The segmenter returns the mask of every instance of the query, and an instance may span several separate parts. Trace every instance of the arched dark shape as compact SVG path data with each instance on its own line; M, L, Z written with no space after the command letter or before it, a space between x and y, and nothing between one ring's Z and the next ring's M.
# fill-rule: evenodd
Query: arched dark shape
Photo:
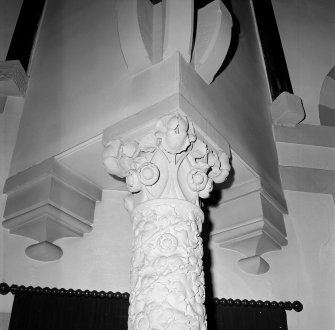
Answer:
M323 82L320 93L319 110L319 114L320 124L326 126L330 126L335 127L335 65L329 72L326 76Z

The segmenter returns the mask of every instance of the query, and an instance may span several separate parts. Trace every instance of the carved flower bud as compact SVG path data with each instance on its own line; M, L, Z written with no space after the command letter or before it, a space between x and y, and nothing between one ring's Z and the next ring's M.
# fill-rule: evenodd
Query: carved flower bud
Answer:
M122 153L128 157L132 158L137 156L139 152L139 147L137 142L135 141L131 141L131 142L124 144L122 148Z
M143 313L139 313L136 318L135 322L135 326L134 329L145 330L149 330L150 328L150 324L149 320L145 314Z
M196 169L190 169L192 170L188 173L187 180L188 184L192 191L198 192L204 189L206 186L208 179L206 173L199 169L195 168Z
M171 253L175 251L178 245L178 241L175 236L172 235L168 233L165 233L159 237L157 241L157 245L160 251L164 253Z
M128 212L132 212L134 208L134 200L132 195L130 194L125 197L124 202L125 207Z
M129 191L134 192L139 192L141 189L141 184L138 177L137 172L134 170L129 170L126 177L126 183L128 187Z
M220 165L220 170L218 174L214 175L212 175L213 180L215 183L219 183L224 182L229 174L230 168L229 159L227 155L222 151L221 152L219 155Z
M199 159L204 157L207 153L207 145L203 142L201 140L197 139L193 144L192 149L190 152L190 155L195 159Z
M229 159L226 153L222 151L221 151L220 155L219 153L220 166L221 169L229 172L231 168L229 161Z
M158 167L155 164L151 163L145 163L138 169L138 173L140 182L147 186L150 186L157 182L158 179L160 174L159 171Z
M215 152L211 151L208 155L208 163L211 167L215 166L219 166L219 160L217 154Z
M152 152L156 149L158 144L158 140L156 136L152 133L146 135L140 140L139 145L140 150L144 152Z
M119 140L111 140L106 143L105 144L105 148L103 154L103 156L104 158L109 157L113 157L118 158L120 149L122 145L122 142Z
M109 157L105 158L104 158L103 162L106 169L108 173L118 176L122 178L126 176L126 172L121 166L120 168L119 162L117 158Z
M181 130L186 131L188 130L188 120L177 114L173 116L168 120L167 127L168 130L174 130L178 128Z
M209 197L211 192L213 189L213 181L212 179L208 179L206 186L203 190L199 192L199 197L205 199Z
M167 123L166 127L162 127L162 124L159 125L160 129L157 133L158 136L161 136L162 140L162 147L168 152L172 154L177 154L182 152L186 150L190 144L190 142L187 131L189 126L186 117L184 118L179 115L175 115L170 118Z

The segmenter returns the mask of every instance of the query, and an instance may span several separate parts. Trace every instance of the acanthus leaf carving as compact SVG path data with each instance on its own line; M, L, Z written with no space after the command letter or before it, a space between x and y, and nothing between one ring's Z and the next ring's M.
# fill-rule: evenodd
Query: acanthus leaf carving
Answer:
M203 305L205 300L204 277L202 261L203 249L200 235L204 216L200 208L186 201L165 199L156 199L140 205L132 212L132 218L134 235L132 268L131 273L131 288L128 327L130 329L179 329L206 330L206 313Z
M185 115L178 113L161 118L157 123L154 131L149 133L137 141L124 142L120 140L111 140L106 143L103 156L106 169L111 174L125 179L130 193L140 193L140 202L160 198L170 198L186 200L199 206L199 198L208 198L213 187L213 183L222 183L229 174L230 166L228 156L221 150L209 150L208 146L196 136L194 126ZM127 208L135 204L128 201Z

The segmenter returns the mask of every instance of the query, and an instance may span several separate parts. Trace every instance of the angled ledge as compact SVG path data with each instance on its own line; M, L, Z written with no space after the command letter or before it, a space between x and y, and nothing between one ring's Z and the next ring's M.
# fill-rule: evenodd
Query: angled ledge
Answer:
M6 181L4 193L8 195L4 215L3 227L9 229L10 233L31 238L39 242L26 249L26 255L33 259L41 261L51 261L59 259L63 253L61 249L52 242L65 237L80 237L91 231L94 218L95 202L101 200L101 189L82 177L71 171L51 158L41 163L11 177Z
M0 100L1 98L0 107L0 113L2 113L4 109L6 101L6 97L9 96L20 97L24 97L27 87L28 81L28 77L19 60L13 60L11 61L0 61Z
M269 270L270 266L261 256L267 252L280 250L283 246L287 245L285 226L282 212L275 203L255 180L255 182L247 182L243 187L239 187L239 196L228 193L219 206L210 210L210 214L213 221L213 229L211 236L213 241L223 248L239 252L245 257L237 262L241 269L246 272L257 275L263 274Z
M301 98L295 95L291 94L287 92L282 92L274 101L271 106L271 113L274 125L279 125L293 127L297 125L304 120L305 116L305 112L303 106Z

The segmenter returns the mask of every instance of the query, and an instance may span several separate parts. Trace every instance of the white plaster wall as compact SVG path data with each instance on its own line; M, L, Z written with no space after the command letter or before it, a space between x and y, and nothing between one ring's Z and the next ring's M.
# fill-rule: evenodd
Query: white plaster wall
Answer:
M335 226L334 222L335 214L333 197L330 195L285 191L290 214L285 218L289 244L280 252L271 252L264 256L271 266L270 271L264 275L256 276L243 273L238 267L236 261L242 257L237 253L211 246L212 275L214 295L218 297L249 299L276 300L290 301L299 300L304 304L304 309L301 313L287 312L289 329L304 330L314 330L318 328L325 330L333 330L335 326L335 316L333 312L335 301L335 287L333 279L335 274ZM63 249L64 255L59 261L47 263L36 262L24 256L24 249L34 241L18 236L10 235L5 231L5 261L4 280L10 283L16 283L25 285L89 289L94 290L129 291L129 277L131 253L131 227L129 216L123 206L124 192L104 191L102 202L97 205L93 231L82 238L61 239L57 242ZM0 297L2 312L10 312L12 300L10 295Z
M129 288L131 249L131 237L132 233L130 219L123 205L124 192L104 191L102 201L96 205L95 219L92 232L81 238L69 238L59 240L55 243L62 248L64 253L61 259L57 261L44 263L30 259L24 253L25 248L36 241L19 236L12 235L5 231L4 238L5 249L4 254L4 262L5 266L3 279L9 284L16 284L49 287L112 291L129 292ZM2 312L10 312L12 303L12 295L0 296Z
M305 124L319 124L318 107L321 87L325 77L335 64L335 22L334 18L335 14L335 2L331 0L273 0L273 5L282 42L293 88L295 94L302 98L306 113Z
M0 61L5 60L14 30L19 13L23 0L0 0Z
M251 11L250 3L243 0L234 0L232 9L240 21L239 45L231 63L209 88L195 73L179 77L171 59L156 65L142 75L132 76L127 70L120 46L117 30L115 1L105 0L60 0L48 1L34 55L21 125L11 167L11 175L14 174L77 145L101 133L103 129L123 119L176 93L180 84L185 93L189 92L191 100L218 131L223 133L240 156L274 187L274 194L281 196L276 150L272 134L270 110L270 98ZM199 87L208 89L206 99L197 91ZM208 103L209 98L213 109L210 114ZM261 150L267 150L266 156Z
M2 194L5 181L8 176L12 155L15 145L21 114L22 116L23 103L23 99L21 98L8 97L4 112L0 116L0 219L2 220L6 199L6 196ZM4 259L5 249L5 239L6 233L1 226L0 231L0 282L3 282L5 278L5 270L6 264ZM5 296L0 296L0 313L8 309L6 306L12 302L11 297ZM0 314L0 330L6 329L8 319L8 315L4 314L5 315Z
M288 317L289 329L304 330L313 330L317 329L330 330L335 329L335 314L333 308L335 301L335 285L334 281L335 273L335 213L333 196L328 195L289 191L285 191L285 195L288 205L289 215L285 217L285 221L288 238L288 245L280 252L270 252L263 257L272 265L268 273L258 276L251 275L241 272L236 263L242 257L238 253L225 250L212 246L212 274L215 296L224 297L284 301L300 300L304 306L303 312L297 313L293 311L287 313Z
M0 311L0 330L7 330L9 326L10 317L10 313L1 313Z
M116 86L123 85L129 77L118 40L115 1L105 0L94 1L88 0L48 1L33 59L23 116L17 144L13 159L13 165L11 171L15 173L78 144L98 134L115 119L114 109L118 109L120 101L128 96L123 93L115 92ZM121 87L124 93L125 88Z

